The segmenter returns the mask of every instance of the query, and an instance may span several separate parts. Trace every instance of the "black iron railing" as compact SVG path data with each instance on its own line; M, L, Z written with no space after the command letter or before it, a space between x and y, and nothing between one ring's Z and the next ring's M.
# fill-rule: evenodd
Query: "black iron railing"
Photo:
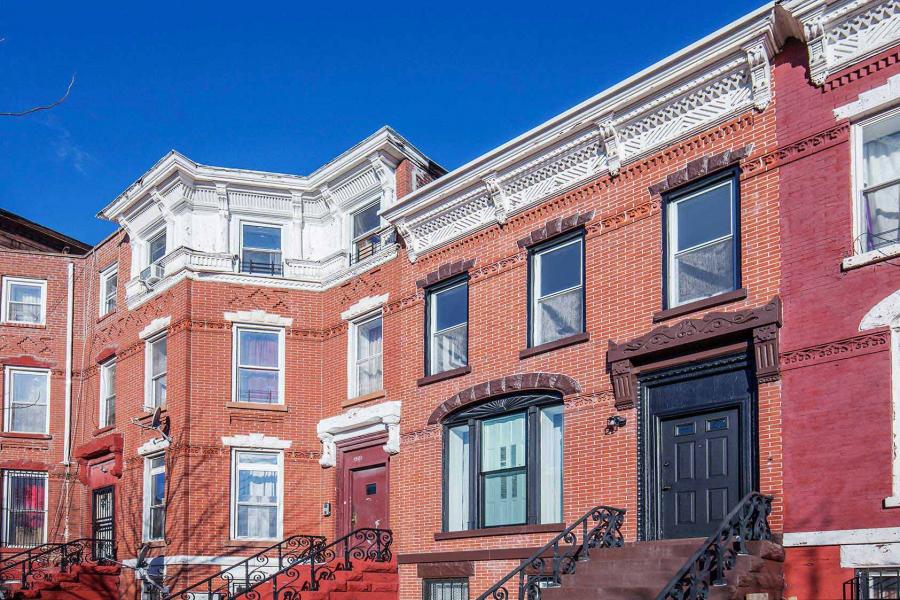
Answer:
M21 589L29 589L34 581L49 579L53 572L68 572L70 567L87 561L101 564L115 560L116 552L114 541L89 538L81 538L70 542L46 544L32 548L4 558L0 566L0 581L8 581L15 580L19 582Z
M733 510L727 515L715 532L708 537L702 545L670 581L658 596L656 600L684 600L703 599L708 598L710 587L726 585L725 572L733 568L738 555L748 554L747 542L754 541L771 540L771 533L768 520L772 507L772 497L763 495L757 492L752 492L743 498Z
M309 560L309 554L325 544L325 538L321 536L295 535L269 547L215 574L178 591L165 596L164 600L230 600L240 595L257 583L265 580L272 574L286 569L295 564Z
M241 592L246 600L260 600L264 598L281 598L280 594L289 589L295 591L291 596L286 593L284 597L296 597L296 591L318 591L321 582L334 580L336 573L352 570L354 561L377 562L382 563L391 561L392 557L391 548L393 540L392 531L384 529L360 528L328 544L316 548L305 560L299 561L245 588Z
M263 261L240 260L240 270L242 273L275 276L282 276L284 273L283 264L280 260L271 262Z
M563 575L574 573L578 561L587 560L592 549L620 547L625 543L621 531L626 510L605 506L596 506L586 513L481 595L477 600L507 600L514 597L520 600L538 600L541 596L541 588L559 586Z
M871 569L861 569L857 570L854 577L843 584L843 600L883 600L900 598L900 568L873 568Z

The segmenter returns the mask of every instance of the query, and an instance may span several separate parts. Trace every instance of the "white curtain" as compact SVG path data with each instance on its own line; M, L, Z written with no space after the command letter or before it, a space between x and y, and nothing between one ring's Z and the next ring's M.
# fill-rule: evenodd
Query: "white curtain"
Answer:
M239 537L260 538L277 538L278 475L277 470L277 459L274 455L242 453L238 458L243 465L239 466L238 481L238 502L237 528Z
M47 425L47 373L27 372L12 372L11 412L10 419L11 431L18 432L44 433Z
M447 527L449 531L458 531L467 529L469 514L469 455L470 449L468 424L448 429L448 448Z
M562 522L562 494L563 472L562 456L563 442L563 406L555 406L541 410L540 423L541 455L541 484L540 489L541 523L557 523Z
M380 317L357 325L357 395L364 395L381 389L382 385L382 321Z
M864 219L866 219L865 228L869 235L868 249L873 249L886 244L900 242L900 183L869 193L865 193ZM896 179L900 176L900 132L894 132L864 144L864 155L866 182L868 188Z

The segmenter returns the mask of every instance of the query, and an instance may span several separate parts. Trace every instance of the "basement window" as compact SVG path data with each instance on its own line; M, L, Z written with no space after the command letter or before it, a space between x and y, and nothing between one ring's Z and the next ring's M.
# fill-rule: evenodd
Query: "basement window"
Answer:
M468 579L464 578L455 578L451 579L427 579L423 580L423 600L468 600L469 596L468 583Z

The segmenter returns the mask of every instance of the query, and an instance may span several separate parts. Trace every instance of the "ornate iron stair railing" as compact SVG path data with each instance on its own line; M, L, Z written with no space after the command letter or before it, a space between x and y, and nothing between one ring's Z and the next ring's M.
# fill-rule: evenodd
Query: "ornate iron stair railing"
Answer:
M17 580L21 589L30 589L34 580L49 580L52 575L51 570L56 569L65 574L71 566L83 563L85 559L102 564L107 561L114 561L116 556L115 542L108 540L89 538L80 538L69 542L45 544L19 552L4 559L0 564L0 581Z
M733 568L738 555L748 554L746 543L751 541L771 540L771 532L768 521L772 506L772 497L763 495L757 492L751 492L743 498L725 518L715 532L708 537L703 544L688 560L657 597L656 600L707 600L711 586L726 585L725 572Z
M325 545L325 538L321 536L295 535L287 538L254 554L215 574L166 596L163 600L230 600L244 593L257 583L267 579L272 573L284 570L302 561L308 561L310 552Z
M241 593L246 600L261 600L265 598L279 599L281 593L288 589L303 591L318 591L321 581L330 581L335 579L336 573L353 570L353 560L384 563L392 560L391 548L393 540L392 532L386 529L360 528L328 544L317 547L306 560L299 561L263 579L244 589ZM264 595L260 587L271 585L271 596L267 588ZM298 598L295 593L284 597Z
M595 506L522 563L481 595L477 600L507 600L513 597L506 585L518 575L517 589L519 600L539 600L542 587L560 586L562 575L574 573L578 562L588 559L590 551L597 548L620 547L625 543L621 531L626 510L605 506Z

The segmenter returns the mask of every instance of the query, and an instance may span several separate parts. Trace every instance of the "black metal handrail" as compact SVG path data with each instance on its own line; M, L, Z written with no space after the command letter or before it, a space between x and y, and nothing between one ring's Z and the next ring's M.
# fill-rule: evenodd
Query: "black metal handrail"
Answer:
M324 545L326 539L321 536L293 535L217 573L169 595L165 596L163 600L179 599L184 600L230 600L242 594L253 585L266 579L274 571L281 571L299 562L308 560L310 552Z
M750 541L771 540L771 532L768 521L772 508L772 497L763 495L758 492L751 492L745 496L725 518L714 533L709 536L698 550L694 553L657 596L656 600L683 600L704 599L708 597L710 586L726 585L725 572L733 568L738 555L748 554L746 543Z
M91 562L102 563L115 560L116 552L114 541L92 538L80 538L69 542L45 544L20 552L0 562L0 581L19 580L21 589L29 589L33 580L38 579L47 580L51 577L50 569L57 569L65 574L71 566L84 563L86 555Z
M624 543L621 529L626 511L623 509L599 505L594 507L524 561L480 596L476 600L485 600L489 598L496 600L508 600L511 596L506 584L518 575L518 600L538 600L541 596L541 588L560 585L562 576L574 572L578 561L587 560L592 549L621 547ZM589 528L590 521L594 524Z
M299 591L315 591L319 589L320 582L334 580L337 572L353 570L353 560L373 562L390 562L392 558L391 548L393 540L392 531L384 529L360 528L328 544L317 547L305 560L297 562L243 589L241 593L246 600L262 600L263 595L259 587L265 584L272 586L271 597L267 589L264 597L279 598L280 593L289 588L295 588L299 583Z

